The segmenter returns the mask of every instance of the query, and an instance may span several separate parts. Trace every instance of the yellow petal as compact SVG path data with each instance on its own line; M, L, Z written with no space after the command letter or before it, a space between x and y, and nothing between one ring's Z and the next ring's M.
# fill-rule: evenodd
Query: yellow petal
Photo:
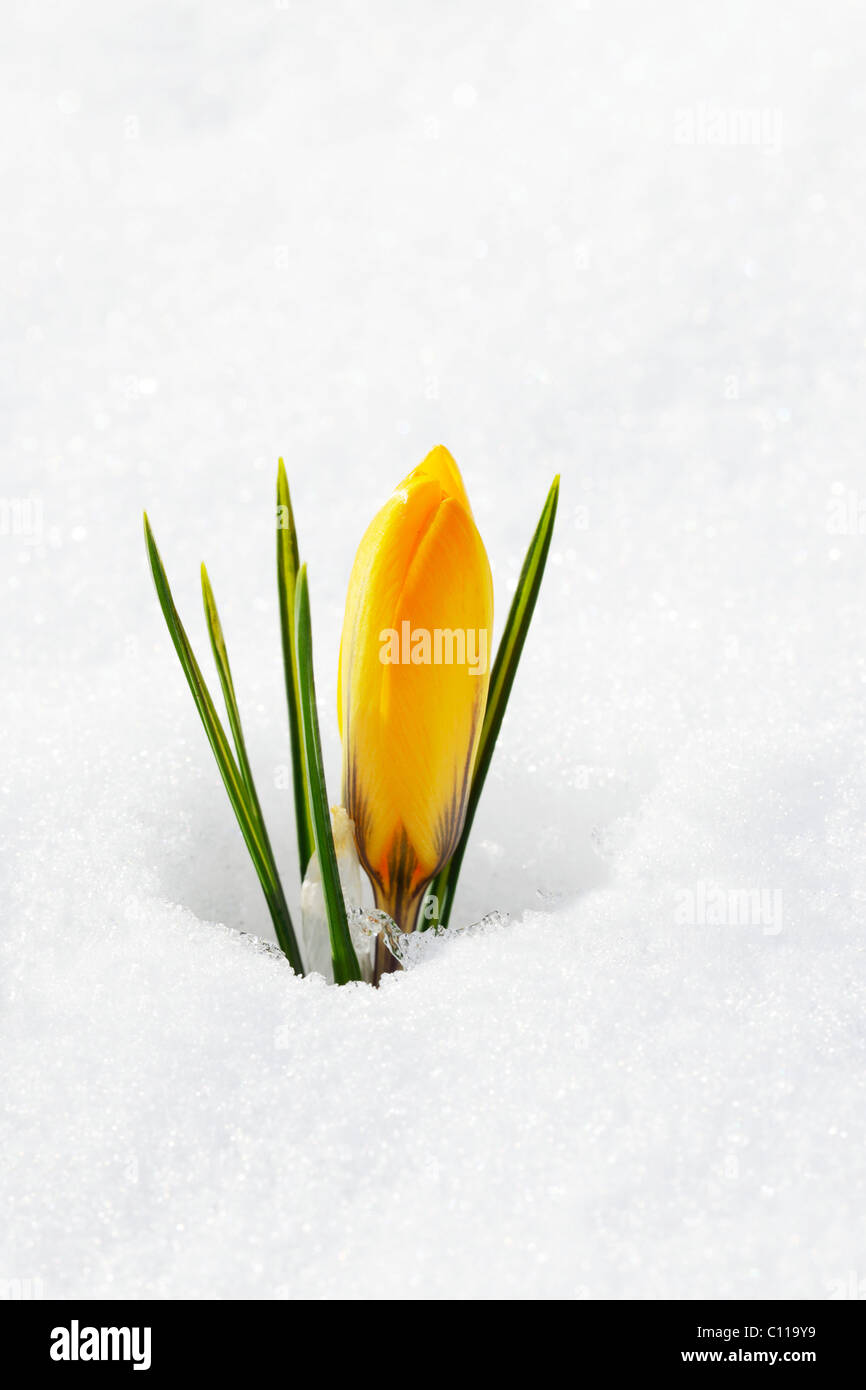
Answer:
M407 478L397 491L404 489L418 481L427 480L438 482L445 496L455 498L471 516L471 510L460 472L451 454L445 447L440 445L435 447Z
M343 742L343 800L355 825L360 857L373 882L377 900L406 929L411 931L420 898L430 879L450 857L459 839L488 690L493 608L492 582L488 560L457 467L447 450L440 446L409 474L370 524L359 548L351 576L341 647L338 702ZM398 634L401 661L383 663L383 633Z

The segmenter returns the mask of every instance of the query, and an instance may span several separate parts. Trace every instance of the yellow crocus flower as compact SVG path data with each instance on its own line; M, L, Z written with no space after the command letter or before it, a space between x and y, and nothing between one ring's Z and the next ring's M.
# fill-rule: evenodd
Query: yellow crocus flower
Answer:
M338 716L343 747L343 803L355 826L359 856L373 884L377 906L390 914L405 931L413 930L426 885L451 856L460 836L488 692L493 611L493 585L488 558L471 511L459 471L448 450L439 445L403 480L370 524L360 544L351 574L342 636L338 688Z

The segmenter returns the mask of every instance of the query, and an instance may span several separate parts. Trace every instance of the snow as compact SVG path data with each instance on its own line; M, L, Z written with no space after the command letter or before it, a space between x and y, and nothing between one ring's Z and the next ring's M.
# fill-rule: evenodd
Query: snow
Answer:
M866 1281L863 931L866 882L864 366L863 16L853 5L736 1L713 13L685 4L455 5L92 3L18 8L3 19L4 273L0 574L4 603L2 835L3 1280L57 1297L831 1297ZM509 924L443 941L378 991L300 979L252 938L270 938L268 915L157 607L143 548L140 511L147 506L182 616L209 673L197 564L206 558L229 647L251 757L294 911L299 907L271 527L277 454L285 455L310 579L325 764L337 797L336 658L346 581L361 531L396 482L438 441L456 455L492 562L500 625L551 476L562 472L561 516L535 622L462 874L456 921L507 911Z

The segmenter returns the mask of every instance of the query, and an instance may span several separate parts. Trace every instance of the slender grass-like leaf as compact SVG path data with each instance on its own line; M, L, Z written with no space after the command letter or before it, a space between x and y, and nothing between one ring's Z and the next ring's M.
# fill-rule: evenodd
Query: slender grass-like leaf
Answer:
M144 524L147 551L159 601L171 637L219 769L224 784L263 890L281 949L297 972L303 973L302 962L285 897L269 852L266 835L262 836L261 812L250 798L248 788L236 761L173 600L167 578L146 513Z
M219 677L235 747L240 773L244 782L256 819L264 830L262 814L246 749L224 636L206 566L201 564L201 579L204 608L214 659Z
M300 705L316 850L318 854L330 939L335 982L341 984L362 978L348 926L345 905L338 870L323 765L318 723L313 664L310 610L306 566L302 566L297 579L296 610L296 624Z
M204 608L214 657L225 702L241 775L248 795L250 809L257 826L271 880L277 889L277 900L281 915L289 916L275 858L261 808L246 748L223 631L206 566L202 564L201 573ZM293 930L290 919L289 928Z
M314 847L314 837L306 757L301 726L300 697L295 619L297 578L299 566L298 541L285 466L281 457L278 466L277 489L277 569L283 657L289 719L290 743L300 875L303 880Z
M438 903L438 924L445 927L449 919L458 877L475 814L497 740L536 603L548 555L557 509L560 479L558 474L552 484L525 559L492 670L487 703L461 837L452 857L431 883L425 901L435 897ZM435 924L435 920L425 920L422 903L419 925L421 930Z

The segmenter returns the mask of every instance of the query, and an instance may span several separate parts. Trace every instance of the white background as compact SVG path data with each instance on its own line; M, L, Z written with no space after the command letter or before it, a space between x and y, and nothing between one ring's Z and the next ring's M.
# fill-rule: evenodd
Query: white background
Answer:
M54 1296L475 1297L835 1296L865 1288L863 932L866 887L864 319L864 22L855 3L497 4L104 3L6 6L0 77L2 727L4 1194L0 1277ZM346 582L360 533L396 482L439 441L456 455L492 562L499 627L551 476L563 474L559 525L536 619L462 875L456 921L507 910L510 927L452 942L377 993L300 980L236 932L270 935L265 906L159 613L145 559L140 512L148 508L182 615L209 674L197 565L207 559L227 635L248 743L293 905L297 887L274 573L273 494L277 454L285 455L310 576L325 760L337 795L336 658ZM774 923L682 921L684 905L706 893L762 892L782 909Z

